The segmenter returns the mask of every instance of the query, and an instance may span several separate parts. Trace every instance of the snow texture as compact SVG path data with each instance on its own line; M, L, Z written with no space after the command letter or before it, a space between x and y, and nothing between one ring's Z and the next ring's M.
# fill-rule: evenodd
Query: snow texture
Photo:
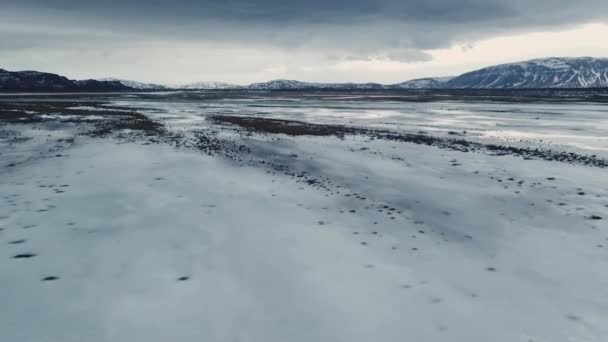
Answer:
M562 163L444 150L435 147L360 137L299 137L234 134L228 127L222 134L233 136L252 150L251 159L283 160L317 178L330 178L335 186L328 192L298 182L288 175L186 149L80 136L75 126L9 124L0 127L0 284L0 340L25 342L220 341L384 341L492 341L603 342L608 334L608 221L588 219L593 216L608 218L608 178L604 169ZM185 101L121 97L114 104L151 109L146 114L165 123L171 130L189 136L199 129L211 129L205 115L218 112L402 130L423 130L435 135L466 131L470 139L608 154L606 106L597 104L415 103L292 98Z

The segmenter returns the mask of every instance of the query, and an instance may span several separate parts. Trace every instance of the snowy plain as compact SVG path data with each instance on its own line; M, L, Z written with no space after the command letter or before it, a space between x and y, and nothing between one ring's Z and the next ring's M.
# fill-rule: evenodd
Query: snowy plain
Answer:
M608 157L608 105L595 103L408 102L393 100L362 100L349 95L322 96L175 97L166 94L104 97L110 105L135 108L190 142L200 129L234 141L249 152L232 159L204 153L191 147L79 135L79 125L46 121L31 124L11 123L0 126L0 341L104 341L497 341L511 342L606 341L608 322L608 179L605 168L546 160L527 160L517 156L455 151L437 147L358 136L294 136L239 131L230 126L212 124L208 117L215 114L249 116L402 131L449 137L456 134L470 141L554 149ZM290 166L288 174L266 167L273 162ZM324 180L322 187L304 180Z

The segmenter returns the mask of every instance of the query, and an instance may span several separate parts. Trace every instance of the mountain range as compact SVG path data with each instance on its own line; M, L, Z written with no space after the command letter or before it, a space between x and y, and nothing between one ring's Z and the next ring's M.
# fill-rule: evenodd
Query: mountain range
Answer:
M259 91L290 90L386 90L413 89L506 89L583 88L608 88L608 58L594 58L590 57L574 58L553 58L536 59L523 62L497 65L473 71L454 77L421 78L395 84L386 85L375 83L314 83L280 79L243 86L220 82L203 82L181 85L161 85L109 78L96 80L71 80L65 77L53 74L34 71L9 72L0 68L0 92L81 92L177 90L255 90Z
M95 92L126 91L133 90L133 88L125 85L119 81L81 80L71 80L65 77L59 75L34 71L28 71L12 72L0 69L0 92Z
M597 58L586 57L582 58L553 58L537 59L524 62L498 65L463 74L447 82L449 88L501 89L559 88L599 88L608 87L608 58Z

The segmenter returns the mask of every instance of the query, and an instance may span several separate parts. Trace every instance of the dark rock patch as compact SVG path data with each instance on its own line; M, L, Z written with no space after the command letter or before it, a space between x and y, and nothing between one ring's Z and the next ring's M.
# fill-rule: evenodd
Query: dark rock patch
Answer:
M46 282L51 281L55 281L60 279L59 277L55 276L48 276L43 278L42 277L41 281Z
M300 136L304 135L315 136L335 136L342 139L347 135L361 135L370 137L374 139L382 139L400 142L432 146L444 149L465 152L478 151L489 155L498 156L508 155L519 156L525 159L537 159L605 168L608 167L608 160L600 158L594 155L583 155L570 152L547 150L509 146L468 141L460 138L433 137L425 134L407 133L401 133L385 130L377 130L339 125L314 124L301 121L261 118L261 117L222 115L210 115L209 120L217 124L236 126L246 131L267 134L285 134L291 136ZM454 160L450 163L455 166L461 165Z
M21 253L23 254L18 254L12 257L15 259L19 259L32 258L38 255L34 254L35 253Z

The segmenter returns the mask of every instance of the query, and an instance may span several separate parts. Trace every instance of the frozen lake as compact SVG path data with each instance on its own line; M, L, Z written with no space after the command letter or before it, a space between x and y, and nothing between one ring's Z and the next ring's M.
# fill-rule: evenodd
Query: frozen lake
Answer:
M247 97L215 97L193 94L176 102L164 97L140 99L116 100L114 104L164 110L159 118L186 129L191 129L209 114L246 115L329 124L338 124L406 131L420 130L435 134L466 131L470 139L494 139L498 141L513 143L537 144L541 146L557 145L561 148L572 148L606 154L608 147L608 105L603 103L581 102L574 103L467 101L411 101L408 96L375 97L370 95L320 94L309 94L302 96L298 93L275 95L258 94Z
M509 342L604 341L608 333L608 179L608 103L581 102L434 100L352 94L299 94L168 93L90 96L29 96L0 98L0 125L0 341L365 341L500 341Z

